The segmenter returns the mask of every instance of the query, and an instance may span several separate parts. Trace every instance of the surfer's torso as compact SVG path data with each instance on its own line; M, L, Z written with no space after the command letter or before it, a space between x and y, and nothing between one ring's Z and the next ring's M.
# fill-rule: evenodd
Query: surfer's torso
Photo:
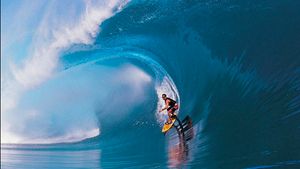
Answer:
M165 101L166 103L169 99L169 107L167 109L168 111L175 106L177 102L174 100L170 98L166 98Z

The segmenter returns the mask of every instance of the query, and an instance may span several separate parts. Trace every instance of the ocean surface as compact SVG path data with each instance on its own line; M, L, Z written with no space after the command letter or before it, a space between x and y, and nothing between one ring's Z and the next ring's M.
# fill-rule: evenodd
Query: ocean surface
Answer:
M34 34L26 32L22 40L8 41L15 30L7 24L13 22L19 22L19 26L24 26L20 19L10 20L8 12L14 7L9 1L1 2L1 20L2 50L1 64L1 169L64 168L133 168L168 168L223 169L300 168L300 1L284 0L198 0L163 1L134 0L130 1L109 1L101 3L94 1L79 1L83 4L72 5L75 1L37 3L34 11L49 11L26 20L26 24L33 24ZM163 92L180 103L178 116L181 120L187 116L191 117L193 125L191 139L180 138L174 127L165 135L160 132L166 118L166 112L158 113L165 103L160 99ZM16 7L26 12L23 6L25 1Z

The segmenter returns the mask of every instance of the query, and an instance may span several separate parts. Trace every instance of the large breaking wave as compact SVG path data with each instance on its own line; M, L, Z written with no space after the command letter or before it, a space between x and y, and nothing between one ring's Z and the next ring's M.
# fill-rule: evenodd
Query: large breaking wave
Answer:
M299 127L300 79L299 38L299 4L292 6L284 2L219 2L215 1L195 2L183 1L173 2L143 1L102 3L96 8L91 0L87 2L81 16L75 23L59 24L45 33L41 30L44 26L38 27L43 39L32 39L33 48L22 62L18 60L3 68L2 91L2 133L2 142L13 143L54 143L79 141L96 136L96 141L112 137L112 133L117 133L125 128L127 132L135 132L142 126L149 128L163 124L165 116L157 111L163 104L159 96L164 93L180 102L180 116L190 115L194 121L196 132L195 146L193 151L195 164L216 168L220 165L227 165L235 163L245 156L249 161L261 158L268 159L270 163L291 160L299 160ZM209 159L214 159L220 163L211 164ZM13 61L2 57L5 64ZM45 20L51 20L51 14L47 14ZM60 22L68 21L69 18L62 18ZM154 130L148 130L152 135L156 134ZM238 168L247 166L242 162ZM41 46L38 42L47 39ZM277 15L282 11L286 11L281 16ZM126 132L121 134L126 137Z

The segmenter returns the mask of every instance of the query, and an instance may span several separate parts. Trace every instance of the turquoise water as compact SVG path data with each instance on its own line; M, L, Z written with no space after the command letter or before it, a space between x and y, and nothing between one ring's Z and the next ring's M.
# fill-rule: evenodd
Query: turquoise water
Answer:
M14 122L17 128L13 132L22 136L23 142L1 144L1 168L179 168L233 169L238 168L300 168L300 6L298 1L207 1L130 1L122 9L103 21L98 28L99 32L90 44L74 43L59 53L59 65L55 70L55 75L37 86L23 93L18 105L19 110L37 109L43 113L33 119L28 118L23 114L15 115L16 110L12 110L8 123ZM194 138L186 142L179 138L174 127L165 137L160 131L165 117L158 114L157 110L162 106L160 96L163 92L180 102L179 119L189 115L193 121ZM96 127L98 134L87 134Z

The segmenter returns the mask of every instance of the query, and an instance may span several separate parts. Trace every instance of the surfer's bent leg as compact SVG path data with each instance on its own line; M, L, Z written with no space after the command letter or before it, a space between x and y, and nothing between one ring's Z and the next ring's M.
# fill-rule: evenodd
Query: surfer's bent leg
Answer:
M172 109L171 109L169 110L168 111L168 117L169 117L167 121L167 123L170 123L168 124L172 123L172 117L171 119L172 115Z
M169 117L167 123L172 123L172 118L176 109L172 108L169 110L168 111L168 115Z
M176 105L173 107L171 107L167 110L168 112L169 119L168 117L167 123L170 123L168 124L172 123L172 117L174 116L174 112L178 109L178 104L174 104Z
M175 104L175 106L171 108L168 112L170 111L169 118L170 116L170 118L174 116L175 111L178 110L178 104Z

